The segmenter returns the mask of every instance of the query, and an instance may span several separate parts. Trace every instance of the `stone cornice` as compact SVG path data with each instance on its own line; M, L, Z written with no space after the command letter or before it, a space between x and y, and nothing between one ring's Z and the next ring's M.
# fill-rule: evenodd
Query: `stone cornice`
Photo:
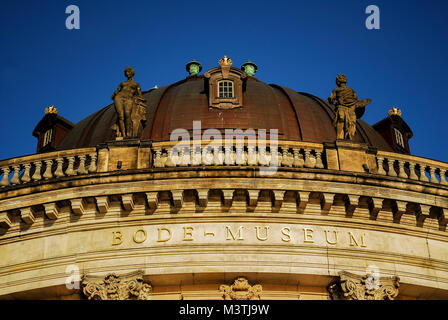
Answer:
M206 207L212 196L210 189L221 198L221 208L225 211L231 207L237 189L245 200L248 206L238 208L242 213L254 211L260 201L270 201L269 207L263 207L266 212L274 214L304 213L309 202L320 203L321 214L327 215L331 220L333 207L344 211L344 219L364 219L370 225L373 220L395 222L394 229L398 223L408 227L428 227L434 230L445 230L447 222L446 215L447 199L443 197L429 197L423 194L396 190L392 193L390 189L361 185L354 186L343 182L314 181L310 184L308 180L267 179L257 182L258 189L252 189L254 178L233 178L230 182L226 179L220 178L179 179L175 180L159 180L155 186L152 180L139 181L105 184L96 183L88 186L69 188L61 188L57 190L17 197L13 201L7 200L0 201L0 206L3 210L0 214L0 225L12 232L19 226L21 220L28 225L27 229L33 229L33 225L39 226L41 222L37 222L35 217L45 215L47 219L57 220L62 218L68 210L73 216L83 220L86 212L98 211L99 216L118 211L127 214L135 209L139 211L152 213L158 209L162 201L161 195L165 195L165 202L170 199L171 204L176 211L183 210L184 195L186 191L195 198L196 208L190 208L189 211L221 212L219 207L211 211ZM111 197L119 198L120 204L111 206ZM158 212L158 216L170 213L168 202L168 208ZM173 190L173 181L184 189ZM364 210L365 214L359 214Z

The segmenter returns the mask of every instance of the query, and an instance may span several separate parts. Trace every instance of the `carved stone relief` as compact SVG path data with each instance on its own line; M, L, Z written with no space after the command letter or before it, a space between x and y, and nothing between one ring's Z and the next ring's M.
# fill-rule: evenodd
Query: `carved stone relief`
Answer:
M329 285L328 290L332 300L392 300L398 296L399 277L377 277L379 276L369 274L362 276L343 271L339 273L339 279Z
M141 271L121 275L119 275L112 273L105 276L93 276L87 275L83 276L82 280L83 294L90 300L149 300L152 292L152 286L143 280L143 272Z
M250 285L247 278L243 277L237 277L234 281L232 285L221 285L219 289L222 294L223 300L260 300L260 295L262 291L262 287L260 284L254 285Z

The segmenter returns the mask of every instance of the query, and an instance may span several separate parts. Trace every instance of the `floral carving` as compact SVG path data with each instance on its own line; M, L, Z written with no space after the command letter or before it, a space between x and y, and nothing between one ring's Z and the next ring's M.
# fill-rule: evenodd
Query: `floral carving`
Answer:
M221 285L219 289L221 292L224 300L260 300L260 295L262 291L262 286L259 284L252 286L249 283L247 278L243 277L237 277L234 281L232 285Z
M329 285L328 290L332 299L335 300L392 300L398 295L399 279L398 277L378 277L370 274L363 276L358 275L346 272L340 272L339 274L340 278Z
M88 276L83 276L82 283L84 295L90 300L149 300L152 292L152 286L143 280L142 276L144 272L139 271L119 276L113 273L109 274L104 277Z

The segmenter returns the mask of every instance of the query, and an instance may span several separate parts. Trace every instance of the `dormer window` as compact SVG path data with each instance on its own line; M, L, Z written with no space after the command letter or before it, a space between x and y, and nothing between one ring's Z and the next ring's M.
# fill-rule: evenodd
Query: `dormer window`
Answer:
M243 93L245 90L245 85L248 75L242 70L232 67L232 59L225 57L219 60L219 67L208 70L204 75L206 80L205 84L207 89L206 90L208 96L210 108L227 109L239 108L243 106Z
M52 135L53 131L54 130L50 129L46 131L44 135L43 143L43 147L49 144L50 142L51 144L52 139Z
M402 134L398 129L394 128L395 138L396 142L399 146L403 148L405 147L404 144L403 136Z
M218 81L218 97L221 98L234 98L234 85L233 81L229 80L222 80Z

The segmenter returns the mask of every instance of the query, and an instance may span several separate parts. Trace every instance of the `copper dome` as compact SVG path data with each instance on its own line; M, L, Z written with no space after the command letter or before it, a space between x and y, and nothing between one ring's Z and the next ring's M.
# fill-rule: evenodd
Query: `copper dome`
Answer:
M327 102L310 94L297 92L292 89L273 84L269 85L253 77L248 77L243 95L244 103L243 107L227 110L209 108L206 87L206 78L202 75L195 75L173 84L144 92L143 95L147 101L147 122L142 134L141 140L164 141L169 141L171 132L178 128L192 130L194 120L201 120L202 131L208 128L224 129L228 128L237 129L278 129L280 140L313 142L317 143L330 142L336 140L336 133L332 121L335 115L334 107ZM113 125L116 121L116 114L113 103L82 120L69 132L56 149L68 149L94 146L114 139ZM393 151L382 136L364 121L358 119L356 135L354 141L365 143L380 150Z

